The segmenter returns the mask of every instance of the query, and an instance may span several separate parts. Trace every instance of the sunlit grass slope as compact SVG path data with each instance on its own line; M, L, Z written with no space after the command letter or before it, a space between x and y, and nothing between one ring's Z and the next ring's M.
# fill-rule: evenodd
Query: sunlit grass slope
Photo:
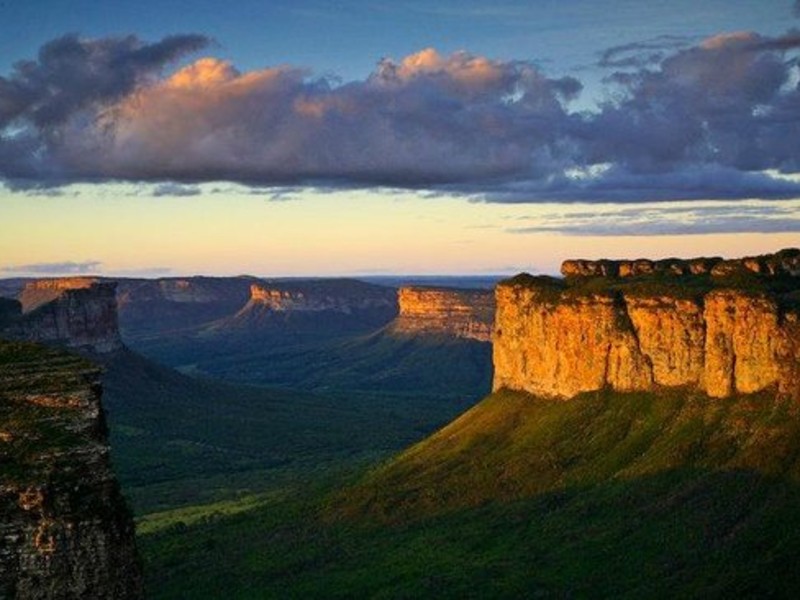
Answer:
M272 498L250 511L202 520L176 527L173 513L166 528L154 523L141 539L152 596L165 598L226 596L238 598L305 597L455 598L580 597L604 598L747 597L799 597L800 581L795 559L800 551L800 467L800 412L795 405L763 395L716 400L688 392L653 394L590 393L567 402L547 401L505 391L490 396L444 429L369 473L351 487L312 499Z
M357 487L345 494L341 509L346 514L362 514L380 518L397 519L482 504L489 501L512 500L575 487L630 480L649 475L685 470L740 472L793 479L800 477L800 408L794 402L777 400L769 393L719 400L691 391L664 391L660 393L587 393L568 401L536 399L528 395L504 390L490 396L448 426L372 473Z

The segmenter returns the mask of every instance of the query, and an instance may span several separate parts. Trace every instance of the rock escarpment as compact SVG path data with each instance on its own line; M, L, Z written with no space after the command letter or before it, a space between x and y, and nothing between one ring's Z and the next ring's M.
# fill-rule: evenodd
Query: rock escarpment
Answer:
M77 356L25 342L0 341L0 597L27 599L108 598L133 599L142 597L142 577L135 544L133 523L110 467L106 429L100 402L99 370Z
M800 276L800 249L790 248L773 254L732 259L724 259L720 257L687 259L689 260L672 258L653 261L648 259L622 260L588 260L580 259L563 261L561 272L565 277L614 277L627 278L660 273L672 275L709 275L713 277L725 277L737 274L783 275Z
M29 310L24 313L7 317L1 332L2 337L48 343L100 354L113 352L122 348L118 325L115 283L98 283L88 280L77 285L75 279L65 280L48 280L39 283L48 285L31 291L26 300ZM37 290L43 293L34 299L31 294Z
M484 290L467 290L448 288L416 287L403 287L398 290L399 315L392 325L391 332L398 334L442 334L455 337L472 339L484 342L491 342L495 305L493 292Z
M250 305L278 312L312 312L329 311L349 314L359 311L378 309L394 309L394 302L392 290L353 280L320 280L316 281L296 281L298 282L252 284L250 288Z
M120 327L125 338L131 340L203 325L235 313L247 302L252 278L246 277L213 278L208 277L190 277L186 278L165 278L152 280L140 279L119 279L117 293Z
M584 272L574 277L574 261L567 262L562 270L570 275L566 281L521 276L501 284L496 289L497 309L494 345L495 390L503 387L527 391L540 396L569 398L581 392L609 388L622 391L688 386L719 398L773 388L779 393L800 398L800 317L796 305L800 281L795 267L800 251L788 250L771 256L723 262L735 266L723 273L718 262L702 273L698 269L627 272L624 261L598 261L594 264L608 274L603 281L583 280ZM710 258L683 262L689 265L711 263ZM747 264L769 265L763 270L750 269ZM597 277L597 270L592 266L590 277ZM744 279L726 276L748 274Z
M259 333L281 331L301 332L307 334L327 335L333 332L364 331L385 325L397 315L397 307L394 289L353 280L324 279L320 280L307 280L265 281L251 284L249 301L232 317L216 322L209 328L211 332L231 333L236 332Z
M99 282L99 278L89 277L63 277L65 278L42 279L27 282L18 297L22 305L23 312L29 312L60 297L66 292L71 290L86 289Z

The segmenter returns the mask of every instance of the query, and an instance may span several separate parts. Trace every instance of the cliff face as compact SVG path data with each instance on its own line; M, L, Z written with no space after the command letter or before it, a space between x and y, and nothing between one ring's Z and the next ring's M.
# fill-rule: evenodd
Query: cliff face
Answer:
M25 599L106 598L142 598L141 571L136 552L133 523L110 467L106 430L100 403L99 371L89 363L73 355L23 342L0 342L0 597Z
M327 335L333 332L358 331L383 326L397 314L395 292L389 288L352 280L294 280L254 283L250 287L250 298L245 306L230 318L215 323L210 330L222 332L260 332L291 331L312 334Z
M250 304L276 312L311 312L330 311L348 314L359 311L377 309L393 309L392 294L390 290L358 282L348 282L354 287L350 290L346 282L320 281L319 282L299 283L277 285L261 284L252 284L250 288Z
M612 277L627 278L660 273L672 275L708 275L721 278L737 274L783 275L800 276L800 249L789 248L773 254L732 259L723 259L719 257L682 260L673 258L653 261L647 259L625 260L588 260L580 259L563 261L560 273L566 277Z
M494 295L491 291L414 287L402 287L398 291L399 316L392 325L392 332L399 334L441 334L487 342L491 342L495 308Z
M100 281L96 278L88 277L64 277L66 278L44 279L27 282L18 297L22 305L23 312L29 312L60 297L68 290L85 289Z
M495 390L503 387L527 391L541 396L569 398L579 393L607 387L622 391L653 389L657 387L691 386L713 397L727 397L735 393L750 393L773 387L782 394L800 398L798 313L780 305L787 288L800 288L800 283L788 268L774 272L782 277L780 295L760 278L745 290L729 287L709 271L706 279L691 279L693 285L703 284L689 294L681 293L682 277L698 275L690 271L672 271L666 281L675 286L674 293L635 285L635 276L625 274L615 279L630 278L630 288L609 279L611 289L599 291L542 280L513 280L497 286L497 313L494 346ZM781 264L781 260L761 257L763 264ZM610 261L597 261L608 271ZM708 259L698 259L688 264L701 264ZM727 262L745 265L745 260ZM771 270L758 274L771 276Z
M40 289L53 298L45 303L35 304L28 295L29 310L18 318L9 320L2 333L4 337L55 344L96 353L110 353L123 347L119 333L115 292L116 283L94 283L90 281L84 286L71 279L39 282L48 286ZM37 301L45 298L42 294Z
M126 339L133 341L140 337L147 337L186 328L196 327L233 314L248 301L251 278L239 277L221 278L192 277L188 278L168 278L155 280L133 279L119 279L117 293L120 327Z

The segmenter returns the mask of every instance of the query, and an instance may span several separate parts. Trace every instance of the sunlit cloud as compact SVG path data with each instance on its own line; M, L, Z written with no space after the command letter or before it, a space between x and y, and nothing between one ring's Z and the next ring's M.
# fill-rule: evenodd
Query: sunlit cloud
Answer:
M257 189L390 187L461 196L482 201L527 203L549 201L629 202L800 197L800 181L784 175L800 172L800 97L797 61L800 33L769 37L748 31L714 35L693 45L685 38L667 37L611 48L599 58L613 93L592 112L571 111L571 101L581 93L582 83L573 77L550 77L531 61L497 60L461 51L446 56L431 47L397 60L383 58L367 78L343 84L288 64L243 72L227 61L207 56L167 73L175 62L209 45L203 35L174 36L149 45L134 37L94 39L65 36L43 46L36 60L19 63L8 77L0 77L0 177L10 189L51 189L72 182L151 182L156 196L185 196L203 193L199 184L224 181Z

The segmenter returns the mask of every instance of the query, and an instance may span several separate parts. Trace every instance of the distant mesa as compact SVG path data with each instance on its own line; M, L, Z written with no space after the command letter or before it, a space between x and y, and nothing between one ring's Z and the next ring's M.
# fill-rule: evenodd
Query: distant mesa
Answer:
M105 282L98 283L90 279L69 278L62 280L44 280L31 283L23 290L21 303L7 300L3 303L5 310L0 305L0 323L4 323L0 332L4 338L53 344L99 354L115 352L123 347L118 325L115 283ZM21 311L27 302L27 310Z
M287 312L291 311L306 312L330 311L351 314L356 311L380 308L393 308L392 295L389 290L354 280L321 280L317 281L303 281L279 284L252 284L250 288L250 305L277 312Z
M235 314L210 324L207 329L208 333L243 333L255 335L292 332L307 335L329 336L347 332L367 331L387 324L397 315L397 306L395 291L390 288L349 279L309 279L305 280L261 280L250 284L248 301Z
M473 290L433 287L407 286L398 290L399 315L390 328L391 333L402 335L436 334L487 342L491 342L495 307L494 293L490 290Z
M60 297L66 290L85 289L98 282L99 278L89 277L66 277L62 278L42 279L27 282L19 296L23 312L29 312Z
M522 275L500 284L496 291L497 309L493 356L495 372L493 389L508 388L546 397L570 398L582 392L607 388L619 391L652 390L662 387L690 387L718 398L770 389L800 399L800 270L800 251L791 248L772 255L731 260L701 258L685 261L567 261L562 268L567 280ZM597 276L606 278L598 284Z

